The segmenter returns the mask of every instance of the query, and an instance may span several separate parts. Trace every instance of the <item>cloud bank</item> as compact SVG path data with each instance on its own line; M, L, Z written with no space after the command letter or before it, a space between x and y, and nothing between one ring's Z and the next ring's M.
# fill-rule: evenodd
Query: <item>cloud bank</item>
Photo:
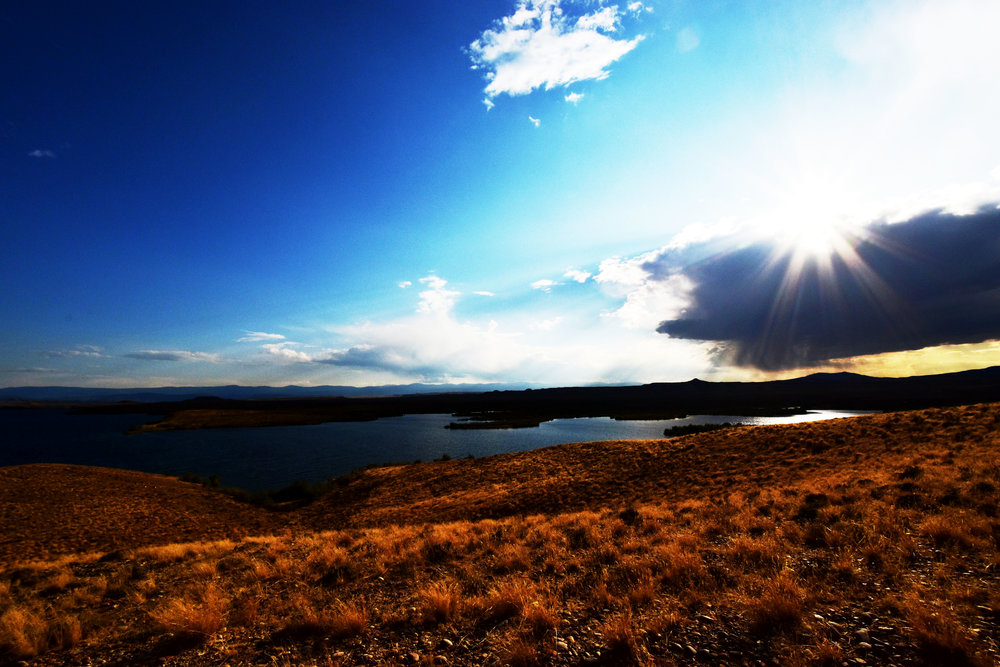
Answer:
M814 366L842 358L924 348L938 345L976 343L1000 337L1000 209L994 203L965 216L938 209L892 224L879 220L853 233L831 257L797 257L794 252L776 250L775 243L758 241L711 255L690 265L679 266L673 249L651 253L632 266L636 286L628 297L659 290L683 301L683 308L667 314L656 330L673 338L717 342L720 360L739 366L775 370Z
M468 50L474 69L484 69L489 82L485 89L487 107L492 107L494 98L502 94L513 96L527 94L538 88L550 89L586 80L600 80L609 76L608 67L637 46L642 39L642 35L629 39L619 39L612 36L620 30L621 13L617 6L607 6L590 13L573 16L563 8L560 0L527 0L520 3L514 13L499 20L470 45ZM580 99L571 95L566 100L575 102Z

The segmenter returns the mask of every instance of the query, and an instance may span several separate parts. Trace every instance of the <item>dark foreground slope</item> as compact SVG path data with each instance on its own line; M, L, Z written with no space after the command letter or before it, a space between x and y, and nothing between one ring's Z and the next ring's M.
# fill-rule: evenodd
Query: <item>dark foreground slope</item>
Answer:
M276 516L199 486L182 482L174 478L132 471L82 466L40 464L0 468L0 561L39 558L86 551L104 552L154 544L242 537L272 532L282 525Z
M1000 612L1000 478L1000 405L978 405L777 427L749 427L664 441L586 443L479 460L431 463L365 471L310 507L271 518L285 522L256 537L157 545L124 532L115 548L30 563L8 561L0 570L0 658L47 665L76 664L487 664L996 664ZM63 520L54 522L43 549L15 519L52 509L44 489L62 489L65 504L79 503L51 466L13 469L36 480L41 493L16 512L9 496L0 505L0 530L15 536L11 553L27 557L60 550L60 541L81 531ZM221 498L177 500L157 497L162 524L211 516ZM111 471L69 469L78 484L93 484ZM186 527L175 535L163 529L158 540L190 539ZM174 481L162 488L185 494L195 488Z

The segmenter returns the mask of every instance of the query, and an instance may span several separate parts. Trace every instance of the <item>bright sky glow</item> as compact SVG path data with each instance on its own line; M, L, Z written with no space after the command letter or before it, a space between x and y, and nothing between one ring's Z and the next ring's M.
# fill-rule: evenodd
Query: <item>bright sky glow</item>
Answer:
M893 375L995 364L1000 314L1000 233L991 221L1000 199L1000 47L1000 4L990 0L852 0L846 3L493 0L483 3L415 3L288 6L214 3L18 3L0 25L0 51L9 71L0 92L0 248L0 385L136 386L242 384L375 384L417 382L528 382L548 385L765 377L836 368ZM862 311L876 320L864 341L843 324Z

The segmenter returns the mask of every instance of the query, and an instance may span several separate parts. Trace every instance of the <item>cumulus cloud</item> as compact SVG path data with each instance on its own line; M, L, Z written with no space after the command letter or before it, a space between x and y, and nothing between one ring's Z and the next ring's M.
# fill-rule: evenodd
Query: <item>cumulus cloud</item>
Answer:
M575 105L584 98L584 94L574 92L566 95L563 99L567 102Z
M315 357L306 352L294 348L299 344L289 341L263 344L260 348L270 357L282 361L300 363L308 363L314 361Z
M377 377L385 381L460 382L516 381L568 385L592 382L630 382L692 377L709 369L704 344L656 335L653 325L640 329L623 328L618 320L561 309L559 303L549 303L549 311L506 315L502 323L490 318L479 320L462 318L455 312L463 295L440 276L430 275L418 281L422 288L416 295L418 304L412 313L394 318L329 327L325 333L337 337L326 346L310 346L288 341L265 342L260 348L266 362L326 376L332 372L370 378Z
M675 252L662 249L636 260L619 260L603 268L618 280L631 280L636 300L658 289L682 301L681 309L667 307L657 330L674 338L716 342L724 361L739 366L770 370L814 366L838 359L946 345L976 343L1000 337L1000 209L995 203L963 216L940 208L893 223L880 219L852 232L830 257L803 257L760 240L711 255L693 264L679 266Z
M141 360L179 362L199 362L218 363L221 359L220 355L213 353L200 352L181 350L143 350L123 355L126 357Z
M455 299L459 296L459 292L446 289L447 281L437 276L431 275L418 280L428 288L419 293L420 300L417 309L418 313L434 315L446 315L453 309Z
M46 149L35 149L27 153L31 157L42 159L55 157L54 151Z
M659 250L646 253L634 258L612 258L602 261L594 280L615 298L624 298L624 302L618 309L604 313L605 317L618 320L629 329L651 329L657 327L667 314L679 314L684 307L691 282L670 263L678 260L675 250L667 246Z
M398 282L398 286L403 289L404 289L408 288L412 286L412 282L408 280Z
M236 340L239 342L251 342L274 341L280 341L285 339L285 335L271 333L261 332L246 331L244 336Z
M487 107L492 107L494 98L502 94L513 96L527 94L538 88L550 89L585 80L600 80L609 76L608 67L636 47L643 38L620 39L613 36L620 30L621 14L616 5L604 7L591 13L573 15L562 6L561 0L524 0L514 13L497 21L468 47L474 69L484 69L489 82L485 89Z
M564 277L579 283L584 283L591 277L591 273L575 268L568 268L564 274Z
M415 375L426 381L440 381L467 378L498 378L526 366L534 352L522 343L517 335L499 331L498 325L492 321L485 327L469 322L458 321L453 312L454 303L461 294L446 287L447 281L436 276L429 276L420 280L428 288L419 294L420 300L414 315L380 323L370 322L337 328L336 332L348 340L357 342L341 349L327 350L311 359L317 363L360 369L387 371L404 375Z

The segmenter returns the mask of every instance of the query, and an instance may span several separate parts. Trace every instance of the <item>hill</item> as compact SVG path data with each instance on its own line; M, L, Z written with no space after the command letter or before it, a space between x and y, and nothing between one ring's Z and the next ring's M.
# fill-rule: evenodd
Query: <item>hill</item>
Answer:
M233 400L205 395L189 400L78 406L80 413L128 413L162 415L160 420L137 430L161 430L253 426L315 424L332 421L360 421L407 414L451 414L458 417L452 428L500 428L531 427L555 418L610 417L617 419L667 419L693 414L769 415L816 409L899 410L1000 400L1000 366L972 371L905 378L882 378L848 374L817 374L795 379L765 382L711 382L695 381L629 386L572 387L508 391L424 393L376 397L312 397Z
M1000 518L1000 404L877 415L778 427L746 427L659 441L587 443L494 457L370 469L345 478L338 488L311 505L278 515L235 503L207 489L167 478L97 469L35 465L3 470L2 488L19 485L0 499L5 563L0 571L0 655L29 664L768 664L996 664L1000 613ZM192 524L206 531L192 542Z

